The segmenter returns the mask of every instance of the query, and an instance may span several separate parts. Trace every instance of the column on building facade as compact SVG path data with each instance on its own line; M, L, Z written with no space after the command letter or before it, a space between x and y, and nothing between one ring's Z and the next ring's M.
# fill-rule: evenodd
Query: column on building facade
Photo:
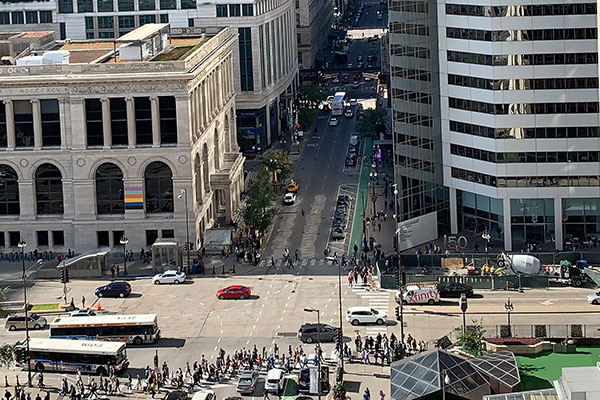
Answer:
M69 124L66 123L71 119L69 117L70 113L67 106L68 98L60 98L59 101L60 130L61 140L61 149L67 149L70 144L67 144L67 137L68 139L67 131Z
M85 149L87 138L86 132L87 132L85 120L85 110L83 98L71 98L69 102L70 106L71 141L71 149Z
M110 110L110 102L108 98L101 98L102 113L103 135L104 148L110 148L112 145L112 132Z
M160 131L160 124L159 103L159 99L155 96L150 97L151 105L152 130L152 147L160 147L161 142Z
M201 122L201 130L204 130L207 122L207 113L206 92L206 79L201 83L200 90L201 100L200 104Z
M188 131L189 127L188 121L194 117L190 113L190 99L187 93L185 94L181 94L175 95L175 101L177 124L177 143L185 145L190 144L190 135ZM192 163L193 160L189 162Z
M230 184L227 188L223 190L224 195L225 207L225 217L227 221L230 221L232 217L234 214L232 198L232 193L231 193L233 185Z
M450 227L451 231L450 231L453 235L458 233L458 225L457 202L457 191L455 187L450 187L449 190L450 215Z
M136 135L135 112L135 106L133 97L125 97L126 103L127 119L128 137L128 148L132 148L136 146Z
M16 144L15 130L14 119L14 106L12 100L5 100L3 101L5 108L6 122L7 144L7 148L10 150L14 149Z
M35 206L34 183L33 179L28 179L20 178L18 181L19 194L20 210L20 221L34 221L36 213L35 210Z
M32 105L33 128L34 132L34 149L39 149L43 146L42 131L41 116L40 101L39 99L32 99L30 101Z
M191 124L192 136L195 142L195 138L198 131L199 122L198 119L198 112L196 111L197 107L196 89L193 89L190 94L189 103L190 101L190 110L191 108L190 114L191 118L190 120Z
M503 198L503 219L504 233L503 231L504 237L504 251L512 251L512 236L511 215L510 198Z
M554 213L555 235L555 250L559 251L563 251L563 242L564 244L563 235L563 217L562 198L554 198Z
M217 69L217 75L218 83L217 87L218 91L218 108L221 109L224 103L224 94L223 94L225 90L224 80L222 79L223 69L220 65Z
M265 106L266 132L266 146L270 146L272 142L271 137L271 133L270 114L270 108L267 102L267 106Z

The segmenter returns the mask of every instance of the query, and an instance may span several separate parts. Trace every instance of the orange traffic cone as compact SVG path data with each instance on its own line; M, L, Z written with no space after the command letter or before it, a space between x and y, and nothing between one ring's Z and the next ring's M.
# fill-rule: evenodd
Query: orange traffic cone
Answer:
M101 305L99 302L97 306L97 311L101 311Z

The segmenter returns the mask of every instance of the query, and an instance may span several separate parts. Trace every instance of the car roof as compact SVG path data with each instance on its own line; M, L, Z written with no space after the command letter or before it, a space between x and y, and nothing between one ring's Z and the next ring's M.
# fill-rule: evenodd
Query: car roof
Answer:
M350 312L365 311L370 311L372 308L368 306L353 306L355 307L351 307L347 310Z
M164 272L163 273L163 274L172 273L176 274L179 272L176 270L168 270Z
M227 289L237 289L246 288L245 286L239 285L231 285L226 288Z

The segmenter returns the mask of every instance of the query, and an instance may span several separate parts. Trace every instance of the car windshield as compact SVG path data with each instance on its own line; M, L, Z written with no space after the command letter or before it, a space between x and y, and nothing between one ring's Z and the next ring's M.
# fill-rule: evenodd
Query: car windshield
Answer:
M308 370L303 370L302 369L300 378L303 379L308 379L310 376L310 371Z
M370 313L377 314L378 314L378 311L374 309L369 310L372 312Z
M34 313L35 314L30 314L29 317L34 320L38 319L39 317L38 315Z

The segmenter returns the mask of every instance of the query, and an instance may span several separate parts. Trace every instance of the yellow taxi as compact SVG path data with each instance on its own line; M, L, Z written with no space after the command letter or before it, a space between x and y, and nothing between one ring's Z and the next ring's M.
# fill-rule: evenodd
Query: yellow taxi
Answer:
M290 192L295 193L297 192L299 188L299 184L295 181L292 180L287 186L287 191Z

